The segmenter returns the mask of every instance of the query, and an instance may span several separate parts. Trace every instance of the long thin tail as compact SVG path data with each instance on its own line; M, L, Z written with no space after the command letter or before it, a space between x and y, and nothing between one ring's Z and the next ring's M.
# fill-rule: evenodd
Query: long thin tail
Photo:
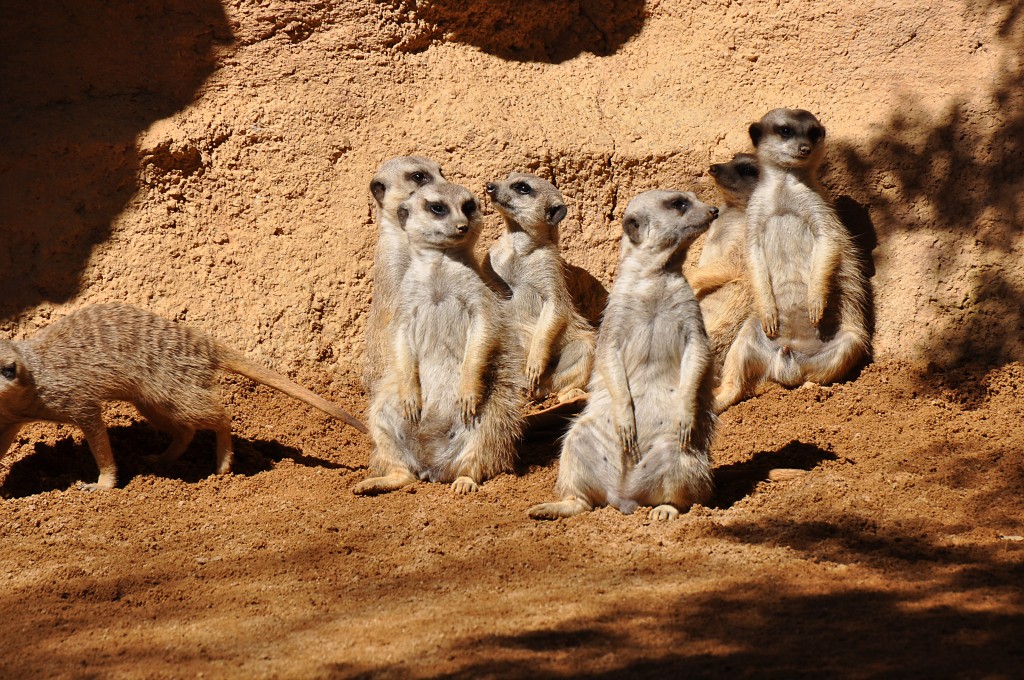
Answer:
M309 390L299 385L282 375L250 360L237 352L228 348L221 349L220 364L222 368L244 376L258 382L274 388L294 398L302 401L352 426L364 434L368 433L366 426L359 420L340 407Z

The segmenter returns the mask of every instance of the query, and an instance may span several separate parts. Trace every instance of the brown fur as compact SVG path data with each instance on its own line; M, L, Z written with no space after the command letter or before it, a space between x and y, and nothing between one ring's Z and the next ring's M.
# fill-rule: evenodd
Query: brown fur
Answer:
M117 469L102 416L102 403L114 400L131 402L155 428L173 435L173 442L158 461L172 461L182 454L197 429L212 429L217 434L217 473L228 473L232 458L229 417L212 388L217 370L234 372L280 390L366 432L362 423L344 410L282 376L251 361L196 330L130 306L109 304L86 307L47 327L29 339L18 341L0 340L0 457L6 454L22 425L36 420L74 424L83 431L100 471L99 480L86 488L113 488L117 481Z

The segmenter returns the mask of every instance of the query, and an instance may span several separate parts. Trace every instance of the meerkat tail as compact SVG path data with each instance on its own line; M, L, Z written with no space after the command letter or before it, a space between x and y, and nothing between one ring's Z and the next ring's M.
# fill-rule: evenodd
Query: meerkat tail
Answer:
M368 433L367 427L359 420L340 407L278 373L250 360L237 352L225 349L220 356L220 364L223 369L242 375L255 381L274 388L294 398L304 402L352 426L364 434Z
M829 384L843 377L862 359L868 354L868 341L865 333L858 329L843 329L830 340L825 347L811 356L802 358L800 362L804 379L821 384Z

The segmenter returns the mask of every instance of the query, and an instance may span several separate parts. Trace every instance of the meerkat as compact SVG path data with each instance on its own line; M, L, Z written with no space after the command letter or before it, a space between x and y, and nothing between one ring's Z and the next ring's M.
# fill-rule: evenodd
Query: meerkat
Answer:
M490 248L486 263L512 292L510 306L525 349L525 370L529 393L533 399L543 399L553 393L563 400L585 388L590 375L595 347L595 332L575 307L567 288L563 261L558 252L558 226L568 213L565 201L557 188L546 180L531 174L511 173L506 180L487 183L486 191L492 203L505 220L506 230L499 240Z
M410 263L400 286L393 328L391 354L369 410L369 428L375 445L370 462L372 476L359 483L353 491L362 496L389 492L419 479L450 483L454 492L463 494L475 491L484 480L513 468L516 443L521 433L525 393L522 375L522 353L495 293L486 285L472 250L481 233L482 221L476 198L462 186L438 183L422 187L397 208L398 220L408 236Z
M719 210L700 201L690 192L656 190L645 192L629 202L623 217L624 234L617 273L598 335L595 369L589 384L589 401L564 438L556 490L562 500L533 506L528 514L535 519L554 519L592 510L597 505L611 505L628 514L641 505L652 506L651 519L671 519L694 503L707 501L712 491L710 449L716 418L713 409L714 374L710 347L697 301L681 270L687 249L717 215Z
M740 152L730 162L710 165L709 171L725 200L717 219L711 224L695 267L688 278L699 303L715 357L716 370L721 370L727 352L752 309L751 293L746 274L745 218L746 206L758 181L759 173L756 156Z
M379 168L370 183L370 191L376 206L376 214L379 231L375 253L373 293L364 333L366 340L366 353L362 381L364 388L372 395L375 383L383 374L391 340L389 330L398 301L397 292L409 263L408 240L398 221L397 209L416 189L431 184L447 182L438 164L429 159L417 156L391 158Z
M83 431L100 472L97 483L81 485L89 489L110 489L117 485L117 469L102 416L103 401L130 401L149 423L174 437L164 454L148 458L162 463L176 460L190 443L197 429L215 430L218 474L229 472L233 456L229 417L212 388L217 370L233 372L272 387L309 404L365 433L367 427L346 411L279 374L257 364L199 331L128 305L106 304L85 307L50 325L32 337L21 341L0 340L0 458L7 453L22 426L35 420L74 424Z
M853 241L831 206L816 176L824 155L825 129L814 115L804 110L774 109L748 129L757 153L761 176L747 206L746 221L747 256L754 313L745 322L725 358L721 383L716 394L716 409L720 412L749 395L758 382L769 379L791 388L807 381L826 384L841 378L870 351L870 339L866 321L867 285Z

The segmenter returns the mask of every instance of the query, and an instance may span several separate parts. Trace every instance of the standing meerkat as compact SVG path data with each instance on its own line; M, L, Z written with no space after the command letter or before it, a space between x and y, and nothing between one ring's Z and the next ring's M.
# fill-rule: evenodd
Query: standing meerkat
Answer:
M370 183L370 191L375 202L378 227L378 238L375 252L373 293L364 333L366 352L362 381L364 389L372 395L375 384L385 370L385 363L390 352L391 338L390 328L395 310L399 303L397 297L399 287L409 263L408 239L398 220L397 209L416 189L426 185L447 182L438 164L429 159L417 156L391 158L379 168Z
M197 429L210 429L216 432L217 473L228 473L233 458L229 418L212 386L217 370L234 372L279 390L349 424L365 434L366 427L346 411L279 374L257 364L198 331L131 306L108 304L86 307L50 325L31 338L20 341L0 340L0 458L8 451L22 425L35 421L70 423L82 429L100 471L97 483L82 486L91 489L110 489L117 484L117 470L102 415L103 401L129 401L152 426L173 436L172 443L162 455L149 458L161 462L175 461L189 445Z
M720 370L727 352L752 310L751 293L746 271L746 207L759 179L757 157L741 152L729 162L711 165L709 171L725 200L718 217L711 225L694 269L688 277L699 303L715 357L716 368Z
M715 406L719 412L748 396L760 381L772 380L790 388L806 382L829 383L842 377L869 352L870 342L866 318L867 285L853 241L833 210L816 176L824 155L825 130L814 115L801 109L774 109L749 128L762 175L748 203L746 233L748 265L755 315L747 319L727 354Z
M711 351L697 302L680 269L688 248L717 215L718 210L699 201L691 192L656 190L643 193L629 202L623 218L624 235L617 272L598 334L597 353L586 407L573 423L563 442L556 490L562 500L533 506L528 513L535 519L553 519L575 515L601 505L611 505L628 514L639 505L650 505L653 519L670 519L694 503L707 501L712 491L710 448L716 421L712 408L714 375Z
M447 183L424 186L407 199L396 212L409 241L410 264L401 283L393 326L391 355L370 408L369 425L375 446L370 461L372 476L358 484L353 491L360 495L390 492L418 479L451 483L456 494L474 492L485 479L512 469L522 425L521 411L525 400L522 376L522 356L496 294L485 283L472 251L483 226L478 205L471 193L463 187Z
M584 389L590 376L595 346L595 332L588 322L579 314L567 289L563 261L558 252L558 225L568 213L563 197L553 184L532 174L511 173L506 180L487 183L486 190L493 204L505 220L506 231L490 249L488 255L489 266L512 292L510 304L525 352L525 371L531 398L542 399L554 392L563 401L572 391Z

